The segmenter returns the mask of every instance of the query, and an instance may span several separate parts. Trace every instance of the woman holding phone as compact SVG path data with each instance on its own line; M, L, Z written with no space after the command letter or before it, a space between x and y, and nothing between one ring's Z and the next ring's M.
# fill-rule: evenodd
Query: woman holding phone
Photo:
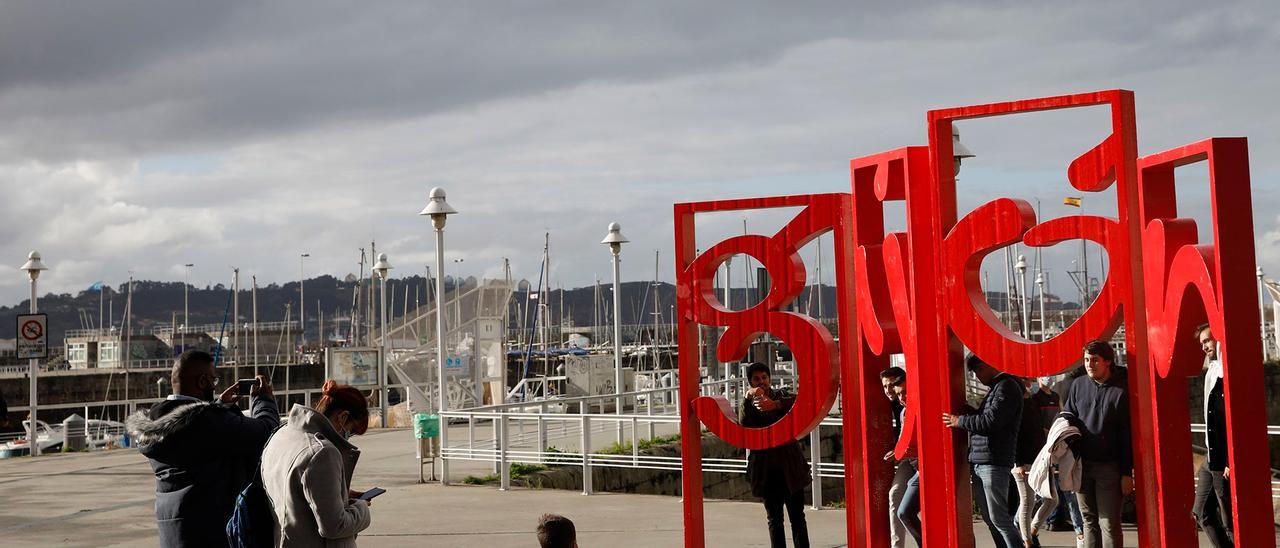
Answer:
M352 436L364 434L368 425L368 403L364 395L356 388L329 380L323 386L323 395L313 409L295 404L289 413L286 424L269 441L262 455L261 474L264 488L271 502L276 519L276 547L300 546L355 547L356 534L368 527L371 521L368 501L353 497L358 495L350 490L353 473L360 451L347 440Z

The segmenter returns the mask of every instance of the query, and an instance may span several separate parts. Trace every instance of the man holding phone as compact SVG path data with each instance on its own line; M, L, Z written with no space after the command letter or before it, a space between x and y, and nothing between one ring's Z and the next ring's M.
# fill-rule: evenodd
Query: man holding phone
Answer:
M260 375L248 384L235 383L214 400L214 391L218 383L213 357L204 351L185 351L175 363L170 378L174 393L147 411L140 411L127 419L126 427L139 446L140 452L149 459L156 477L156 513L160 544L167 547L227 547L227 539L224 529L233 509L238 493L252 478L266 441L281 422L268 377ZM235 402L247 395L250 399L250 416L245 416Z
M764 499L771 546L775 548L785 548L784 507L789 515L794 545L798 548L809 548L807 524L804 514L804 489L810 482L810 467L799 444L793 439L782 445L767 449L749 451L747 461L747 474L753 495ZM770 371L767 365L759 363L746 364L750 388L741 407L740 424L745 427L762 428L775 423L788 413L795 401L794 395L771 387Z

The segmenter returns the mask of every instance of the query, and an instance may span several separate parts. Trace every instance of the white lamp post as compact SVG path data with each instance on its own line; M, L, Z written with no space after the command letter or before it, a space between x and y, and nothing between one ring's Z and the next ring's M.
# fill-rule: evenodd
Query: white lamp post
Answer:
M39 456L40 451L38 440L37 417L37 382L39 366L38 359L29 359L29 408L30 421L28 433L28 440L31 457ZM37 302L37 280L41 272L49 269L41 262L41 256L38 251L31 251L25 264L19 268L28 272L30 280L30 305L29 312L36 315L38 309Z
M1019 291L1019 299L1022 315L1022 329L1024 338L1030 339L1029 313L1026 291L1027 285L1026 275L1027 267L1025 256L1019 255L1014 267L1016 273L1018 277L1017 280L1020 284Z
M419 215L430 216L436 235L436 279L437 289L436 293L437 335L437 387L438 391L437 408L442 413L447 410L447 393L445 380L444 317L443 303L444 293L443 273L444 261L444 230L448 215L457 214L456 210L447 203L445 190L437 186L430 190L430 202ZM447 444L447 420L440 418L440 442L442 453ZM441 484L448 484L448 467L446 459L441 458Z
M381 325L379 341L380 352L379 369L379 394L383 428L388 427L388 404L387 369L386 364L388 356L387 333L387 308L386 283L389 273L392 268L385 253L380 253L377 258L377 262L371 267L380 281L381 289L381 310L380 321Z
M623 402L622 397L616 394L622 393L622 366L620 316L620 252L623 244L629 242L620 231L620 225L615 222L608 225L608 235L600 242L609 247L612 254L613 286L613 342L615 358L615 410L617 414L622 414Z

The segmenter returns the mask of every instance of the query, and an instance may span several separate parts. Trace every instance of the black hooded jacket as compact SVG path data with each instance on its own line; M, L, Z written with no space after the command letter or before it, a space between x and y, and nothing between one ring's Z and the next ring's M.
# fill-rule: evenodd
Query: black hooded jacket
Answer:
M127 419L126 427L143 455L149 459L156 478L156 513L160 544L166 547L227 547L225 528L238 494L252 478L266 441L280 423L277 405L273 399L260 397L251 399L251 417L246 417L237 406L181 399L164 401L147 411L139 411Z

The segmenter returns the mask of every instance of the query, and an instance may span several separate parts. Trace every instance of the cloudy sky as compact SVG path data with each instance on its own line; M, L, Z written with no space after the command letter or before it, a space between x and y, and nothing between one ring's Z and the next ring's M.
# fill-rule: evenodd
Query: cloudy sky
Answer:
M39 249L53 269L42 280L47 291L75 292L100 279L116 285L128 277L182 280L184 263L195 263L193 283L228 282L233 265L267 283L297 279L300 253L308 252L307 275L353 273L362 246L375 239L401 274L419 273L435 259L429 221L417 216L432 186L443 186L459 213L447 226L449 268L455 273L496 276L508 257L517 276L536 279L544 232L551 232L554 284L572 287L609 277L608 253L599 243L609 222L619 221L632 242L625 250L624 279L652 279L654 250L660 250L661 278L673 279L671 204L681 201L848 190L847 159L905 145L925 144L925 111L934 108L1115 88L1136 91L1140 151L1147 154L1214 135L1250 138L1258 250L1264 267L1280 276L1280 139L1274 105L1280 94L1280 4L1098 2L969 2L923 8L848 2L180 2L144 0L99 2L6 2L0 9L0 255L16 268L30 249ZM1045 217L1065 214L1065 165L1105 135L1106 114L1095 109L962 124L965 143L978 154L961 172L961 205L1002 195L1043 200ZM1047 262L1054 288L1066 294L1068 249L1061 245ZM15 303L26 295L25 278L16 272L0 278L0 302ZM708 235L742 229L737 214L705 222ZM1188 185L1187 211L1205 216L1202 185ZM763 233L779 220L757 216L748 220ZM1106 197L1089 197L1085 207L1105 210Z

